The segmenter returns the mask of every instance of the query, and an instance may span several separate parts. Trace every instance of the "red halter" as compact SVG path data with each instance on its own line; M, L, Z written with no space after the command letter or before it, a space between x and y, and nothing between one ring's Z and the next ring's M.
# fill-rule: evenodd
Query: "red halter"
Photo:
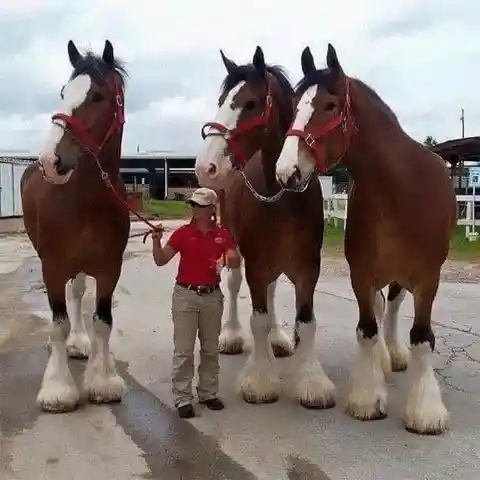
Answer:
M233 165L237 168L243 168L249 159L241 147L238 142L241 135L258 126L262 126L266 129L268 125L273 104L271 92L271 83L269 80L265 102L265 106L262 114L238 125L233 129L229 129L224 125L218 122L208 122L204 124L201 130L201 134L204 141L209 136L223 136L227 143L228 149L233 158ZM206 127L213 127L216 131L205 133Z
M66 125L65 129L74 137L83 149L97 158L104 146L111 137L125 122L124 109L124 95L120 83L115 79L110 89L115 103L112 122L102 142L98 144L92 137L87 128L81 120L72 116L62 113L55 113L51 119L53 123L57 120L62 120Z
M341 128L343 140L343 150L341 155L334 163L338 163L345 155L350 145L352 139L355 133L358 129L354 122L353 116L351 110L350 81L347 76L345 83L345 99L344 106L339 116L333 119L325 124L318 126L313 125L303 130L295 129L291 128L286 132L285 136L296 136L304 140L305 144L310 150L315 160L317 168L323 173L329 169L323 143L317 143L317 140L327 136L331 131L340 126Z

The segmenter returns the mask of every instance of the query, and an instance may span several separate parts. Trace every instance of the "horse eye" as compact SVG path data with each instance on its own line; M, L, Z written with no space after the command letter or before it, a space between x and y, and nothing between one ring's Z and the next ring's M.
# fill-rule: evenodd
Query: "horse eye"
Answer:
M102 101L104 98L104 97L101 93L97 92L95 92L92 97L92 101L97 103Z
M247 110L253 110L255 108L256 104L257 103L253 100L248 100L250 101L247 101L244 107Z
M334 102L331 102L327 103L327 104L325 108L326 111L331 111L335 109L336 108L336 104Z

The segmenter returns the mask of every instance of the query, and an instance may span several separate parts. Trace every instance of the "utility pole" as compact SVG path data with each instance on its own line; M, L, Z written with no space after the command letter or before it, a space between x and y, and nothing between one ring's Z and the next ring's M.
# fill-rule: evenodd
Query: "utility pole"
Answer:
M461 138L464 138L465 136L465 123L464 112L464 108L462 108L461 111L461 115L460 119L462 127L462 131Z

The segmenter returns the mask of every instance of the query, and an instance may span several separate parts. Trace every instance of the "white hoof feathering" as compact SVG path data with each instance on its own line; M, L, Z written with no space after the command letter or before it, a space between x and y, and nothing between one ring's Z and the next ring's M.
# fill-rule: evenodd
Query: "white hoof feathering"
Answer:
M90 354L91 344L90 339L87 333L79 333L71 332L68 338L66 343L66 347L68 354L71 358L77 358L82 359L87 358Z
M123 379L117 374L114 359L109 349L110 327L106 325L100 320L96 319L94 323L95 337L95 346L89 359L84 378L84 388L90 401L94 403L106 403L120 401L123 395L127 392L127 388Z
M313 317L312 322L299 324L297 327L297 332L299 339L299 344L294 355L294 367L293 371L295 386L294 394L296 399L306 408L310 408L325 409L334 407L336 403L336 387L326 374L321 364L316 358L314 347L315 343L316 321Z
M253 346L251 354L240 377L240 390L245 401L249 403L268 403L276 401L279 397L280 385L280 381L278 373L275 366L273 352L268 340L268 336L271 326L271 317L267 314L254 312L251 318L251 328L253 336Z
M239 324L238 328L233 327L227 322L223 327L221 333L219 337L219 352L226 354L238 354L243 352L245 341L242 330Z
M69 368L64 338L61 325L55 323L51 326L50 343L50 349L51 353L47 365L42 382L42 385L37 397L37 402L43 410L50 412L67 412L76 409L80 398L80 394Z
M219 351L224 354L238 354L242 353L244 349L245 341L238 316L238 296L242 280L242 275L241 268L228 270L227 280L227 284L229 295L229 301L228 318L222 328L222 331L219 337Z
M347 399L347 410L353 417L362 420L372 420L386 417L387 401L387 394L384 371L383 372L382 348L377 346L378 334L371 339L365 339L362 332L357 330L357 338L360 351L353 364L350 379L350 390Z
M407 292L403 289L392 301L388 301L384 321L384 330L387 347L391 356L392 371L403 371L407 369L410 356L410 352L405 341L401 337L399 330L399 325L398 318L400 306Z
M411 363L409 369L409 388L407 396L405 415L405 422L407 430L421 434L439 434L449 429L450 423L450 416L442 401L441 393L438 382L430 362L432 354L429 343L426 342L412 347Z
M293 355L294 351L294 344L293 340L285 331L280 325L274 325L272 329L269 334L269 340L275 357L287 357Z

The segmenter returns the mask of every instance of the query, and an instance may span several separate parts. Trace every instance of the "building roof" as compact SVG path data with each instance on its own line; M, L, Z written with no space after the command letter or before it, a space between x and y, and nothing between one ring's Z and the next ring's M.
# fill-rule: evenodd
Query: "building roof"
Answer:
M450 140L443 142L431 147L431 150L444 158L452 156L467 156L480 155L480 137L476 136L477 137L471 137L455 139Z

